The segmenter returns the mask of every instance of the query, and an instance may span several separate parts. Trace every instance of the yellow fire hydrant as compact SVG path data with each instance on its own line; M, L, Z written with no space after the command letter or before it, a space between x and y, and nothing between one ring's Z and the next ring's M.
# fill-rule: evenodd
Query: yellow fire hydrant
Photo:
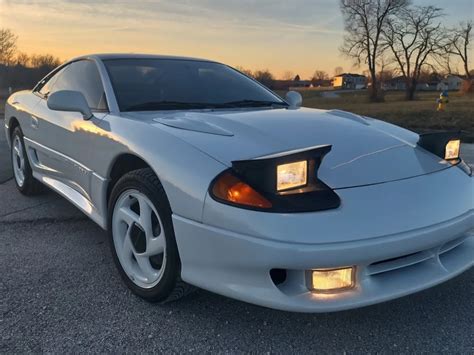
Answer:
M440 95L440 96L437 100L438 105L437 107L437 111L440 112L444 112L446 109L447 105L449 102L448 92L447 91L443 91Z

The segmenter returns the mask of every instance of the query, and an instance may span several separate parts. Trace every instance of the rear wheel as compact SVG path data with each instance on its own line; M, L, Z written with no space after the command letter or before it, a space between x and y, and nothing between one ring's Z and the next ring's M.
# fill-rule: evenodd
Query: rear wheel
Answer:
M171 301L182 297L191 291L192 287L180 280L180 262L171 219L171 209L165 193L161 184L152 170L147 168L130 172L121 178L114 187L111 196L109 208L109 224L110 242L114 259L120 273L127 286L136 294L145 299L152 302L158 302Z
M11 142L11 159L15 183L19 191L23 194L28 196L37 194L42 191L43 185L33 177L32 170L28 160L24 143L22 131L20 127L16 127L12 133Z

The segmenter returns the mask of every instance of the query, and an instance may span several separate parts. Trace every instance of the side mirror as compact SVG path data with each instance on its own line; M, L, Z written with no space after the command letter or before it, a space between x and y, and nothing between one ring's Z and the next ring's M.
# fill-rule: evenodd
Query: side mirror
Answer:
M289 91L286 95L286 100L290 107L291 108L295 109L301 107L303 99L300 93L295 91Z
M88 120L92 118L93 114L83 94L77 91L63 90L52 93L47 100L47 105L49 109L57 111L80 112L83 116L84 120Z

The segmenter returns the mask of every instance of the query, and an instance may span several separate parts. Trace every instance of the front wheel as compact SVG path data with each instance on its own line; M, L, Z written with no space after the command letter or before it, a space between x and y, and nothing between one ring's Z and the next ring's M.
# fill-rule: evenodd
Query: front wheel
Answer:
M171 219L171 209L163 188L157 177L151 169L140 169L129 173L122 177L113 188L109 206L109 220L110 242L115 263L124 281L133 292L148 301L155 302L171 301L180 298L191 291L192 287L180 280L180 262Z

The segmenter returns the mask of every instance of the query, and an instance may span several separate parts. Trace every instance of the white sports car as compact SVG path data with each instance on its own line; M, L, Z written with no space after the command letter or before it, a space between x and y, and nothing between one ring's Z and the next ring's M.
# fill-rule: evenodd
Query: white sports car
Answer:
M112 253L119 271L130 290L147 300L162 302L179 298L195 286L227 296L267 307L300 312L325 312L359 307L400 297L443 282L474 266L474 180L470 169L459 157L460 138L458 133L417 134L378 120L341 111L301 108L301 95L291 91L284 100L254 80L225 65L206 60L168 56L107 54L79 57L55 69L32 90L15 93L7 100L4 129L10 144L15 181L20 192L27 195L37 193L43 184L63 195L110 234Z

